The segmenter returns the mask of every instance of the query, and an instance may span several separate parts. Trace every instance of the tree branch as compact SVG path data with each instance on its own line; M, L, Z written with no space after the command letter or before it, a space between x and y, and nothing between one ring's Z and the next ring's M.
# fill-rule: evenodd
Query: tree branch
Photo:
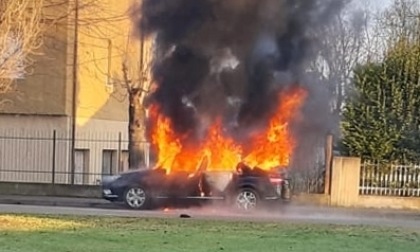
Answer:
M29 66L33 63L33 56L39 53L38 50L42 44L42 34L43 30L42 19L42 15L44 0L1 0L0 5L0 93L10 90L10 87L16 79L26 74Z

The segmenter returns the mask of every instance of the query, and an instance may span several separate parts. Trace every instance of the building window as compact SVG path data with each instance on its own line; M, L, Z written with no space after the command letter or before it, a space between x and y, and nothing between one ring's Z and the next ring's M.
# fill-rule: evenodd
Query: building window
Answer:
M107 175L111 175L116 173L117 161L117 151L113 150L103 150L102 157L102 175L106 176Z
M112 175L118 173L123 172L128 170L128 151L121 151L121 155L119 156L117 150L103 150L102 157L102 175Z
M83 149L77 149L79 150L75 150L75 178L74 180L75 184L83 184L87 183L89 175L89 150Z
M121 155L120 165L119 170L120 168L119 172L124 172L129 170L129 152L127 151L123 151L122 150Z

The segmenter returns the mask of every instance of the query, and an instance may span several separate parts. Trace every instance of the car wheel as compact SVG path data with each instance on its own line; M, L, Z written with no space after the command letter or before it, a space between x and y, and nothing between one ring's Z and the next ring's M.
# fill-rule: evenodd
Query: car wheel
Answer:
M141 187L137 186L135 187L131 187L127 189L124 195L124 201L126 205L130 208L135 209L143 209L147 208L149 200L149 196L147 194L146 190Z
M238 210L245 211L251 211L255 210L258 206L259 202L259 197L258 193L254 190L250 188L242 188L238 190L238 191L235 198L235 206Z

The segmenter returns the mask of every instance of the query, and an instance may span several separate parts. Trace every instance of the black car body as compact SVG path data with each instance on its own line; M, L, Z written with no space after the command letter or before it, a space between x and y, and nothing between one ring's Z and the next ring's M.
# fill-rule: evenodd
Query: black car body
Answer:
M152 169L131 171L120 175L104 177L102 184L102 192L103 198L113 202L124 202L129 208L138 209L146 209L161 203L177 200L187 200L190 202L206 202L220 200L244 210L250 210L255 208L264 202L271 201L280 201L289 200L290 194L289 181L277 171L267 172L257 168L251 169L245 166L238 166L237 172L199 172L193 175L186 173L172 173L168 176L165 170L161 169Z

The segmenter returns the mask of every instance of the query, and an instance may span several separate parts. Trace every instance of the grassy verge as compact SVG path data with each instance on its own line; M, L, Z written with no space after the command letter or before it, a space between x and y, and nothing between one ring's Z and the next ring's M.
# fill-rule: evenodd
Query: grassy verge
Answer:
M373 228L350 226L288 224L282 223L265 223L210 221L186 219L105 218L47 217L7 215L0 215L0 252L41 252L52 251L75 252L108 252L115 251L134 252L144 251L151 252L172 251L196 252L209 251L270 251L334 252L338 251L342 252L399 251L418 251L420 246L420 234L415 232L396 229Z

